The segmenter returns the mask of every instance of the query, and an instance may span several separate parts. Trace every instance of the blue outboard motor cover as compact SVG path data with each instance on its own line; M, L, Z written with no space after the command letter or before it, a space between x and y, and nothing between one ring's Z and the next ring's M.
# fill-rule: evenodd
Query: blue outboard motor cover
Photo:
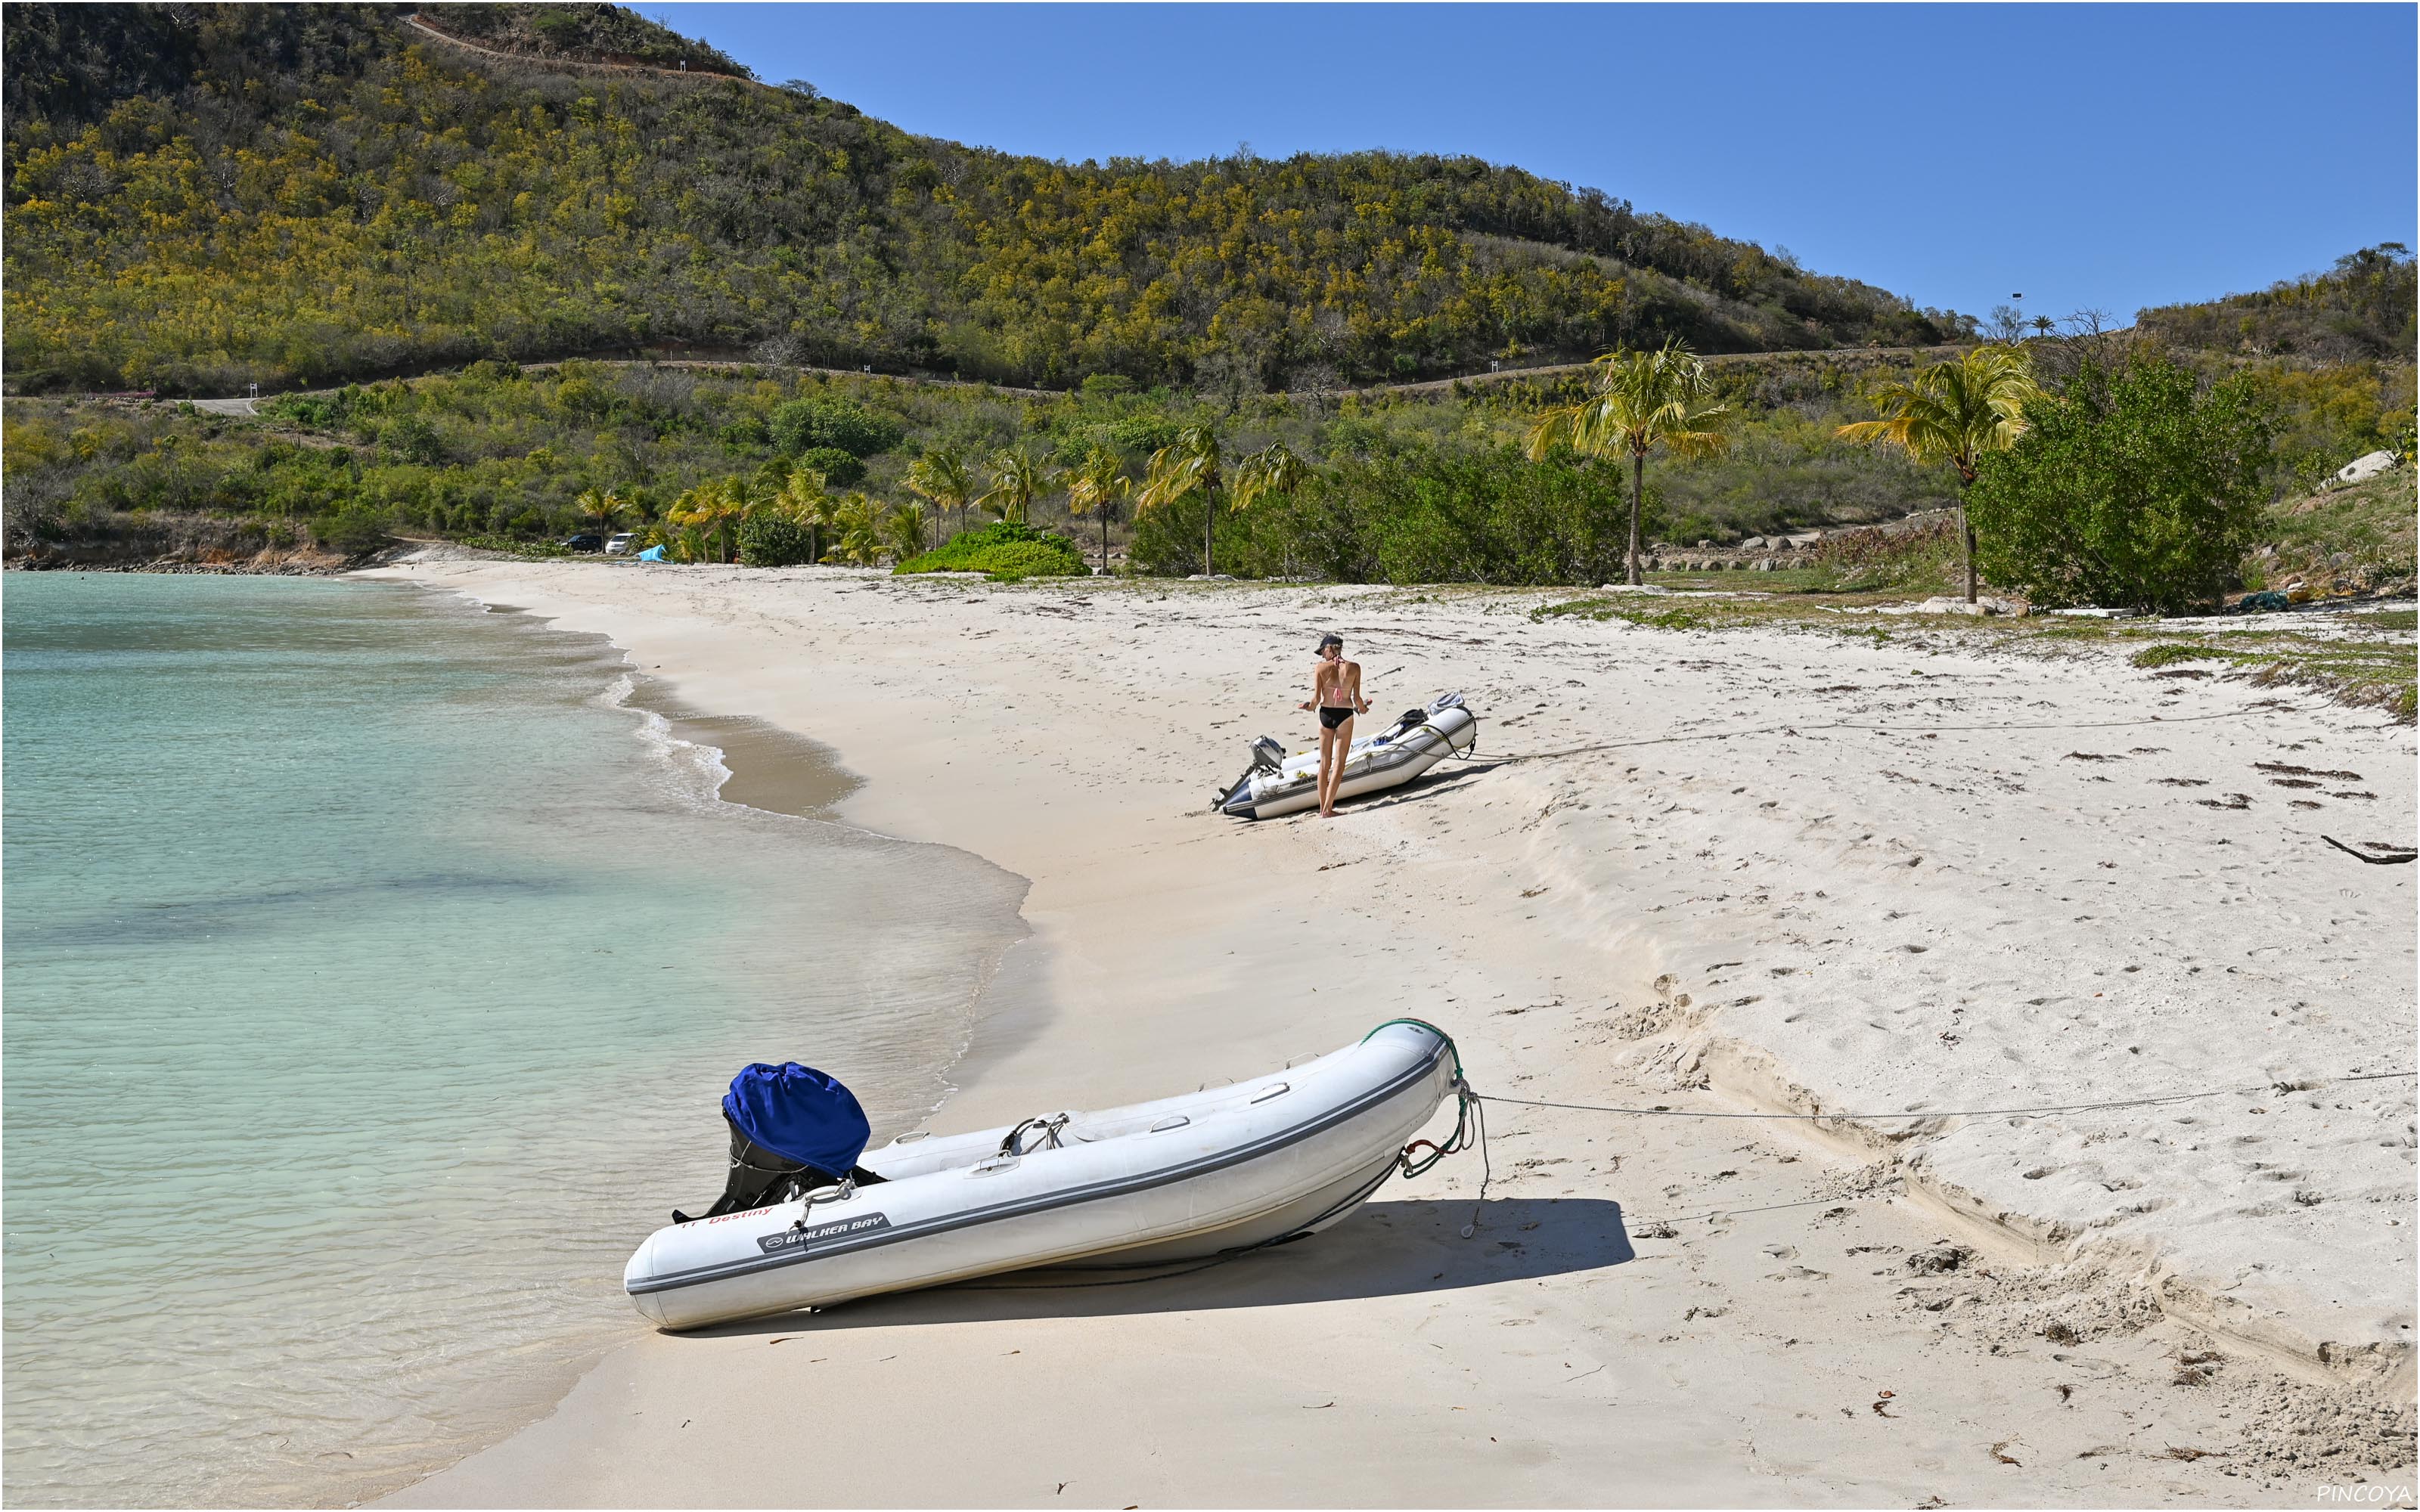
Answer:
M767 1149L836 1177L847 1174L856 1165L870 1138L870 1123L854 1095L839 1081L820 1072L793 1062L778 1065L752 1064L735 1077L721 1104L728 1119L748 1138Z

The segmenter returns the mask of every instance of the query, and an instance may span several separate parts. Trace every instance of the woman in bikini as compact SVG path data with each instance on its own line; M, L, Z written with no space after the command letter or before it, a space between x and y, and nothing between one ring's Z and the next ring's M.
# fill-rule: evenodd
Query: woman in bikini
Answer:
M1302 710L1316 709L1321 722L1318 790L1321 817L1333 818L1335 799L1350 751L1356 714L1370 708L1361 695L1359 664L1344 659L1342 638L1330 632L1321 640L1315 663L1313 699L1299 705Z

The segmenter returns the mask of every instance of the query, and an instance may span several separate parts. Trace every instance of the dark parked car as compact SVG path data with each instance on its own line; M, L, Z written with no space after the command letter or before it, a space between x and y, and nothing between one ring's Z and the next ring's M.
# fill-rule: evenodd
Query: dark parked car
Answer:
M600 535L594 533L579 533L565 538L558 544L571 551L582 553L602 553L606 543Z

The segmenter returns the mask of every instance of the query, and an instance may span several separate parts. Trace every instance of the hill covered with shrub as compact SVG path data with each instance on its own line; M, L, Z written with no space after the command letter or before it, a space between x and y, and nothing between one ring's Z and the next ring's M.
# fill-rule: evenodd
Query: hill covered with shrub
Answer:
M2137 316L2137 330L2169 346L2258 357L2282 356L2324 363L2411 362L2420 332L2415 323L2415 292L2420 286L2410 248L2391 241L2339 256L2330 270L2279 282L2263 290L2201 302L2144 309Z
M685 347L752 352L770 360L1060 386L1100 373L1233 394L1470 371L1492 358L1575 358L1679 334L1707 352L1921 344L1966 334L1972 323L1590 191L1473 159L1382 153L1064 164L920 137L799 85L758 85L724 57L614 7L430 7L428 23L520 61L503 61L431 37L385 6L12 6L6 36L7 375L20 391L138 387L182 394L318 385L473 362Z

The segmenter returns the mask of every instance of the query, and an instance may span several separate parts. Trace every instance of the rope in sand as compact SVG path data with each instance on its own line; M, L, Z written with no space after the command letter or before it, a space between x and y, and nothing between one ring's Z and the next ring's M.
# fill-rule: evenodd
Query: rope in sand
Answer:
M2381 1073L2361 1073L2301 1082L2275 1082L2256 1086L2196 1090L2100 1102L2012 1108L1903 1111L1885 1113L1840 1112L1809 1114L1683 1110L1590 1104L1484 1095L1482 1101L1513 1105L1643 1117L1794 1121L1923 1119L1955 1118L2031 1118L2071 1113L2163 1105L2226 1096L2268 1093L2287 1095L2325 1086L2414 1077L2420 1071L2408 1070Z
M1654 1235L1652 1230L1684 1223L1714 1221L1737 1216L1819 1206L1835 1209L1867 1201L1886 1200L1902 1195L1908 1178L1894 1175L1883 1181L1884 1190L1811 1197L1745 1207L1714 1208L1685 1214L1635 1217L1625 1212L1621 1217L1626 1232L1635 1225L1637 1237L1670 1237Z

